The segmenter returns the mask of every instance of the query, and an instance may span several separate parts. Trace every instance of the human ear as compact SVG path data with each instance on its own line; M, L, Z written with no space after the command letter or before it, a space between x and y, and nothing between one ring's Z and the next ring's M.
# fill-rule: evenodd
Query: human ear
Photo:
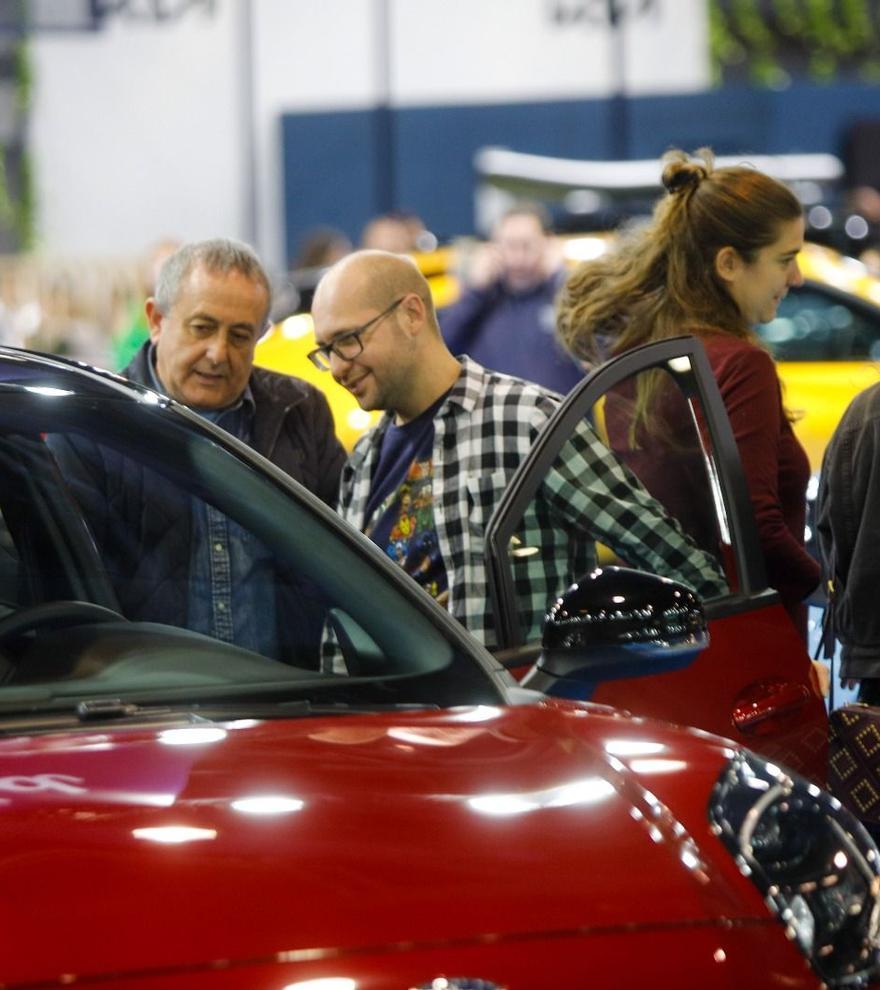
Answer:
M425 306L422 300L415 292L411 292L405 298L400 307L405 319L405 327L408 333L416 333L420 327L424 325L426 318Z
M159 309L154 297L148 297L145 303L145 313L149 330L150 339L154 344L161 334L161 328L162 314Z
M742 258L733 246L726 245L720 248L716 254L714 264L715 271L719 278L726 282L731 282L736 278L742 267Z

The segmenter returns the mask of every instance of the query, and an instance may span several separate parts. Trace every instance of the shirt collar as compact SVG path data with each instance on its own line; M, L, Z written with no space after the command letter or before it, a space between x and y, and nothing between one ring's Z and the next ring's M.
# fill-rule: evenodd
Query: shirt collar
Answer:
M468 412L475 409L484 391L485 369L475 361L466 355L462 355L457 358L461 366L461 373L448 392L435 417L453 416L462 410ZM382 444L385 433L394 420L394 413L386 410L375 426L367 433L365 442L358 444L348 458L348 469L357 470L369 459L376 456Z
M485 369L475 361L466 355L457 357L461 366L461 373L453 385L447 396L447 401L440 410L441 414L445 414L446 410L458 409L468 411L474 409L484 390L484 383Z

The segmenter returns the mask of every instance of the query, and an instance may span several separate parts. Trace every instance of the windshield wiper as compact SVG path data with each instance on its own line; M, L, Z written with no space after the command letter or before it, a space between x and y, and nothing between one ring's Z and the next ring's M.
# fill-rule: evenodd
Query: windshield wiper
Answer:
M192 710L194 706L147 705L124 701L117 698L97 698L78 702L74 709L77 719L82 722L109 720L121 720L137 716L155 717L178 713L183 709L189 714L193 721L210 721Z
M199 709L203 714L210 713L210 718L217 719L253 716L259 718L291 718L313 716L364 714L432 710L439 710L440 706L426 703L341 702L313 702L307 699L297 699L272 702L259 702L209 703Z
M83 722L95 720L126 718L139 712L139 706L132 703L126 703L119 699L102 698L83 701L78 703L75 710L77 718Z
M250 703L239 701L228 703L191 704L170 706L147 706L112 698L99 698L78 702L75 709L76 717L82 722L109 720L124 720L134 717L148 717L167 714L183 709L195 719L207 721L228 718L254 717L271 718L292 718L323 715L342 715L439 709L438 705L418 703L370 703L324 702L316 704L306 699L282 700L270 703L263 701Z
M115 698L86 698L79 701L49 698L35 704L32 698L30 706L0 707L0 736L22 733L66 730L78 724L113 723L169 724L184 721L190 724L213 724L240 719L270 720L434 710L439 710L439 705L420 703L348 702L313 702L308 699L282 699L272 702L237 699L196 702L146 699L138 702Z

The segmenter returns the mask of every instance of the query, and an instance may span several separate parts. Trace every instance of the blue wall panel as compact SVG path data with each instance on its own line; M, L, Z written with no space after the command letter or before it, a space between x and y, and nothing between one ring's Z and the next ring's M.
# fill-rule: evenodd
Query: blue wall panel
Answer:
M372 214L380 188L383 142L379 134L379 121L376 111L289 114L282 116L282 140L284 207L287 257L292 258L302 235L311 228L327 224L340 228L355 237Z
M754 153L763 151L768 145L772 128L772 94L767 91L738 91L727 89L704 93L675 96L637 98L630 101L628 145L628 157L639 159L659 158L670 146L692 151L699 147L710 146L717 154Z
M785 151L824 151L840 154L847 129L856 120L868 118L880 119L880 86L850 85L822 86L813 84L798 86L775 94L776 109L770 151L778 153Z

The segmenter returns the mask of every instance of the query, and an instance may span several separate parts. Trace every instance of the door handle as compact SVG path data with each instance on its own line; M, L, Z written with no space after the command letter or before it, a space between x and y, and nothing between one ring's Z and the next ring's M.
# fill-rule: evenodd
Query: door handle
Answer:
M732 720L735 727L743 733L761 734L772 730L772 723L768 724L768 720L791 713L807 702L811 696L806 685L787 681L768 681L751 684L737 697L732 713Z

